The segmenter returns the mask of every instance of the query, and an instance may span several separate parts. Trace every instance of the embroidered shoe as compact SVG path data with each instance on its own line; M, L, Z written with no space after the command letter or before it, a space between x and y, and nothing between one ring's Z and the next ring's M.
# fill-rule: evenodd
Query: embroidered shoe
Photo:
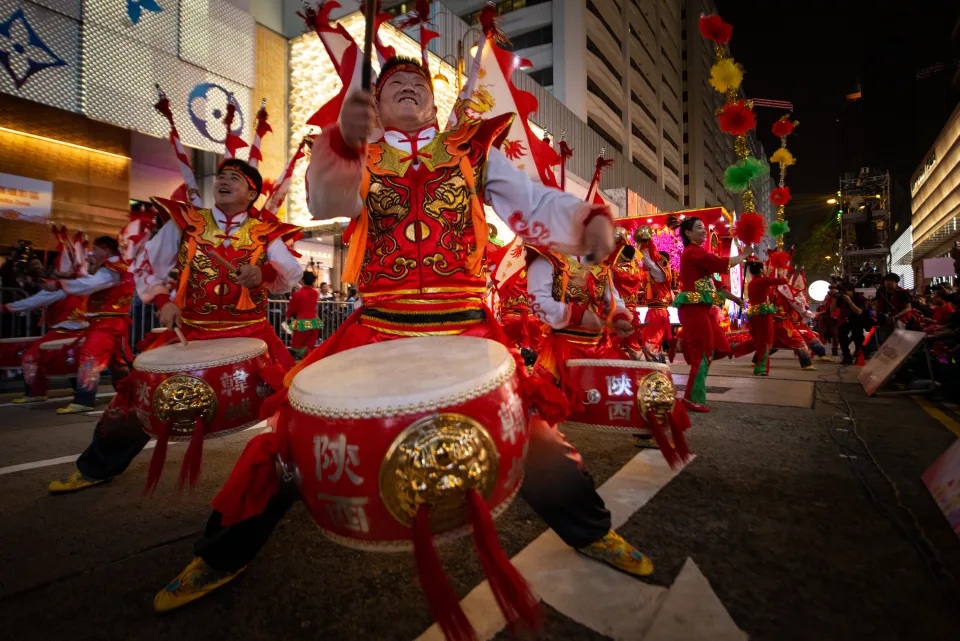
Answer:
M14 404L25 404L42 402L47 400L47 396L22 396L13 399L12 402Z
M835 360L829 356L823 355L825 356L820 356L816 359L820 362L827 362L831 363L835 362Z
M52 494L62 494L75 492L107 482L111 478L101 479L96 479L84 476L80 471L75 471L72 475L64 479L52 481L48 485L48 491Z
M89 406L82 405L75 403L69 403L66 407L58 408L55 412L60 415L81 413L93 411L96 408Z
M164 613L183 606L200 598L229 582L235 578L246 569L245 567L235 572L228 572L217 570L209 566L199 557L195 557L181 573L162 590L156 596L153 603L153 610L158 613Z
M814 365L810 365L800 368L804 371L816 371L817 369Z
M651 560L627 542L612 529L608 533L588 546L576 550L589 557L603 562L619 570L632 575L645 577L653 574L654 568Z

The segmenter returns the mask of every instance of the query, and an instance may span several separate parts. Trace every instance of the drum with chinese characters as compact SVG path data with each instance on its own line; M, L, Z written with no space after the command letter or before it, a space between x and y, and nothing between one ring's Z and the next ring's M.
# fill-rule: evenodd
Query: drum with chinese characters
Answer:
M565 387L573 395L572 412L562 425L602 431L650 434L671 466L687 460L689 453L682 433L690 426L685 409L677 399L669 365L643 361L588 359L572 359L565 363Z
M76 376L78 371L78 354L84 338L75 336L43 342L40 346L40 357L42 361L44 374L48 377Z
M428 506L429 531L440 541L469 533L468 500L481 500L494 517L507 507L521 486L528 419L515 359L502 344L479 337L441 336L404 339L367 345L329 356L303 369L295 376L289 390L286 429L292 461L298 472L302 498L316 523L330 539L351 547L376 551L409 550L414 539L414 523L422 506Z
M26 351L40 338L38 337L20 337L12 338L0 339L0 369L21 369L23 356Z
M266 345L261 339L240 337L194 341L186 345L179 343L162 346L136 356L128 384L135 411L146 432L159 438L165 437L169 440L188 440L200 429L202 437L219 436L250 426L258 420L262 400L274 392L261 380L260 371L271 363Z

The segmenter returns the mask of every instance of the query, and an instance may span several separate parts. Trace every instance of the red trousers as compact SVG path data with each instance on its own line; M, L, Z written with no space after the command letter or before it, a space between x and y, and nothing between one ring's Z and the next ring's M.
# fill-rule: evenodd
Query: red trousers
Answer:
M672 330L669 312L667 308L649 308L641 331L641 335L644 347L652 354L660 354L662 351L662 345L665 340L669 340L672 336Z
M509 340L512 346L536 350L543 336L543 325L536 317L528 313L521 314L502 314L501 319L502 330Z
M774 318L772 314L762 314L749 317L748 321L753 345L756 355L754 374L769 373L770 367L770 352L772 348L774 340Z
M307 352L315 347L319 338L320 332L319 328L303 331L294 331L292 336L291 347L296 358L302 358Z
M690 368L685 394L685 398L699 404L706 403L706 379L710 363L716 357L721 358L729 353L730 348L724 333L716 317L711 311L711 306L704 304L684 304L679 307L678 314L684 330L683 337L683 356Z

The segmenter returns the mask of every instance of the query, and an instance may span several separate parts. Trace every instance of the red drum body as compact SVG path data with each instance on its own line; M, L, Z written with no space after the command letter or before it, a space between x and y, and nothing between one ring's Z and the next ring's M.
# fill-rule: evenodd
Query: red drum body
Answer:
M566 362L566 374L569 388L576 391L574 409L564 425L603 431L620 431L634 433L648 429L648 416L652 411L664 425L676 406L675 391L669 366L653 362L620 360L574 359Z
M271 363L263 340L252 338L225 338L190 342L187 346L178 343L155 348L136 357L130 379L134 409L145 431L157 437L167 436L171 440L189 439L198 426L202 426L204 437L219 436L247 427L258 421L260 408L264 398L274 392L261 379L259 372Z
M0 339L0 369L21 369L23 355L40 337L22 337L14 338Z
M82 338L73 337L48 341L40 345L40 356L42 360L44 374L48 377L76 376L78 371L78 353L84 342Z
M476 489L494 517L506 508L520 487L523 475L528 414L521 393L515 360L504 346L488 339L457 336L405 338L359 347L323 359L298 372L289 390L286 429L293 462L299 472L303 501L323 533L336 542L355 548L384 551L412 549L414 518L422 504L429 505L429 528L437 542L469 534L467 494Z

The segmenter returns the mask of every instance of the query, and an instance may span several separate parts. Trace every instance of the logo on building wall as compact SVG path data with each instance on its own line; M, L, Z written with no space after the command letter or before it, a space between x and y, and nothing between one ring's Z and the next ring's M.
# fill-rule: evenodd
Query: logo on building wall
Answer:
M194 125L201 135L216 143L224 143L227 135L226 128L223 122L230 94L224 87L213 83L202 83L195 86L190 92L187 103L188 112ZM232 132L238 135L242 133L244 125L244 117L241 109L237 107Z
M14 82L17 89L21 88L33 74L51 67L65 66L67 63L54 53L34 30L28 21L23 9L18 9L0 24L0 63Z
M159 6L157 0L127 0L127 14L132 24L137 25L141 18L144 11L160 13L164 10Z

